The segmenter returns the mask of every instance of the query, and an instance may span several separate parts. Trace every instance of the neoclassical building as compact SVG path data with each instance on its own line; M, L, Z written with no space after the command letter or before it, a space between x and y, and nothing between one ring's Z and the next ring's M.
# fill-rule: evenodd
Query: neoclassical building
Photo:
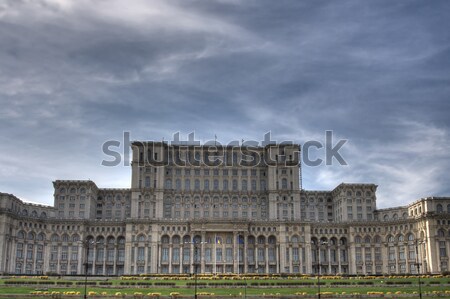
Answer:
M248 147L205 145L201 146L168 144L163 142L133 142L131 187L124 189L100 188L92 181L58 180L54 182L54 207L27 203L10 194L0 192L0 273L31 274L57 273L62 275L83 274L86 257L88 261L88 273L95 275L127 275L149 273L271 273L372 274L395 273L437 273L449 270L450 230L450 197L429 197L420 199L404 206L386 209L376 209L376 184L341 184L329 191L312 191L301 188L300 145L284 144Z

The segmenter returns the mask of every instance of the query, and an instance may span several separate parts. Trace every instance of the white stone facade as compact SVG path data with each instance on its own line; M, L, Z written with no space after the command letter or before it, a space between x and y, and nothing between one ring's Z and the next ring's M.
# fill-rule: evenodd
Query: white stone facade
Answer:
M299 153L299 145L286 144L257 147L177 146L159 142L133 142L133 155L131 189L98 188L93 181L55 181L54 207L24 203L13 195L0 192L0 273L31 274L83 274L86 252L81 241L90 241L88 273L100 275L122 275L152 273L192 273L196 268L203 273L285 273L358 274L417 273L417 262L421 273L448 271L448 255L450 251L450 197L425 197L404 207L376 210L376 184L341 184L331 191L309 191L301 189Z

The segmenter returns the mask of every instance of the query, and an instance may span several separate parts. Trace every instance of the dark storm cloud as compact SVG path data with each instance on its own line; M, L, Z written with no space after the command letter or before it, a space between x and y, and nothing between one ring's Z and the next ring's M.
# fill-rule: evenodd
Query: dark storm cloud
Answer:
M130 131L133 139L169 140L177 130L185 134L194 131L201 140L210 140L216 133L221 141L260 139L270 129L276 141L291 140L302 143L311 139L324 140L324 130L333 129L337 138L349 139L344 151L349 167L305 167L303 187L310 189L331 189L342 181L379 183L379 206L405 203L426 195L450 195L446 171L450 165L449 147L450 37L448 32L450 4L446 1L135 1L40 0L36 1L7 1L0 5L0 96L2 107L0 114L1 133L0 138L0 191L13 193L25 199L51 203L51 179L94 179L101 187L129 186L130 170L123 167L107 168L99 166L102 159L101 144L108 139L122 139L122 131Z

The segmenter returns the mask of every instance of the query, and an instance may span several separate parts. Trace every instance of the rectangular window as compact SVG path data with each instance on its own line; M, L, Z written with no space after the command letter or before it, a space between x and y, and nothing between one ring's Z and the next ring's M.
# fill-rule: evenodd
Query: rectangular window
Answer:
M27 259L33 259L33 245L29 244L27 250Z
M172 261L175 262L179 262L180 258L180 249L178 248L173 248L172 253Z
M183 253L183 261L185 262L189 262L190 260L190 248L186 248L188 247L184 248Z
M265 255L264 248L258 248L258 262L262 262L265 261Z
M124 262L125 258L125 250L123 249L119 249L118 252L118 262Z
M210 248L206 248L205 251L205 260L207 263L211 262L212 256L211 258L212 253Z
M222 253L222 248L216 248L216 260L217 262L221 262L223 258Z
M164 262L168 262L169 260L169 248L162 248L162 261Z
M254 249L247 249L247 258L248 262L254 262Z
M232 248L226 248L226 262L232 262L233 260L232 253L232 251L233 253Z
M299 248L294 247L293 249L292 247L292 260L295 262L299 262Z
M138 247L138 253L137 260L140 261L144 261L145 259L145 248L143 247Z

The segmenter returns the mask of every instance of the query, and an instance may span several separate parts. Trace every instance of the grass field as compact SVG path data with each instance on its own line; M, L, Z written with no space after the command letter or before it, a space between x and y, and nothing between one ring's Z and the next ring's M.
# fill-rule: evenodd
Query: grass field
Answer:
M198 292L214 293L216 295L237 296L245 294L250 296L287 295L293 295L300 293L311 295L317 294L317 278L285 279L279 278L277 279L249 279L231 280L227 279L209 280L198 279ZM137 294L160 293L166 297L174 291L184 296L194 296L194 279L182 280L154 278L148 279L140 278L136 280L125 280L114 278L100 280L89 280L89 284L87 288L88 292L93 292L109 296L114 296L118 293L129 295ZM330 292L336 294L350 294L354 293L365 294L372 292L394 293L399 291L403 294L415 294L419 290L417 278L394 278L352 279L342 278L340 279L321 279L321 292ZM57 292L61 293L71 291L78 292L82 295L84 291L84 281L82 277L62 279L49 278L45 279L19 277L11 278L0 279L0 297L5 298L11 295L29 294L36 291L52 293ZM422 278L422 293L440 292L444 297L439 298L450 298L450 294L444 295L445 291L450 292L450 277L434 277L429 278ZM165 286L161 286L156 284L173 284ZM100 286L100 282L109 285ZM424 294L423 298L428 298Z

